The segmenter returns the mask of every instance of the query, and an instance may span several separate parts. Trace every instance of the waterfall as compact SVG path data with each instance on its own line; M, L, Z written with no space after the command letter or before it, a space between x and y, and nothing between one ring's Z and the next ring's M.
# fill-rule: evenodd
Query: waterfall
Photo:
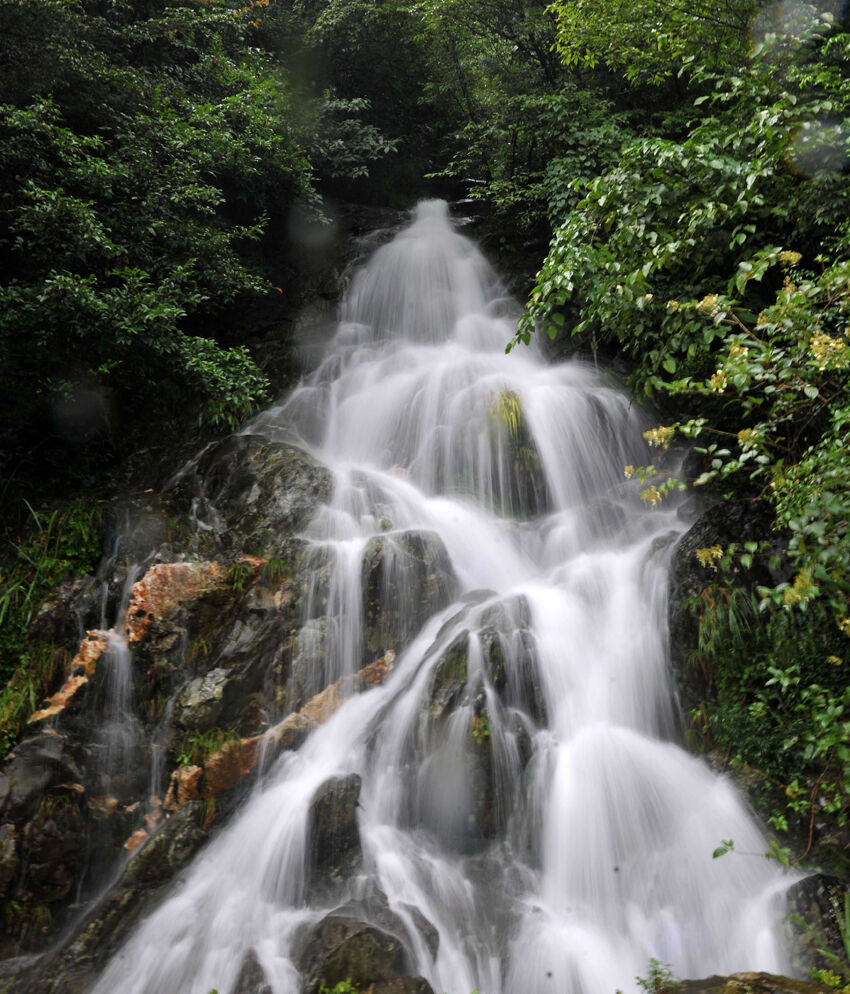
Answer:
M784 967L776 920L787 878L760 855L711 856L721 839L733 837L740 852L763 853L766 843L733 787L679 747L666 652L666 582L670 551L687 526L673 501L647 508L622 468L651 461L641 432L651 426L615 383L578 360L552 365L533 347L505 355L517 309L474 244L453 229L444 202L424 202L409 226L375 253L351 284L329 352L311 378L249 426L252 433L297 443L332 469L336 484L331 502L317 510L305 536L329 576L308 598L299 641L309 663L307 695L381 655L389 625L406 644L384 684L351 698L299 748L280 757L239 812L107 966L95 994L231 994L248 951L257 959L272 994L297 994L302 986L294 955L301 934L341 902L310 887L308 807L329 776L359 774L362 866L344 886L343 900L378 889L403 922L423 915L440 936L436 952L410 924L411 973L425 977L438 994L610 994L635 991L651 957L666 962L679 977ZM429 590L442 583L429 611L407 564L430 556ZM376 548L381 550L375 617L363 616L364 588Z

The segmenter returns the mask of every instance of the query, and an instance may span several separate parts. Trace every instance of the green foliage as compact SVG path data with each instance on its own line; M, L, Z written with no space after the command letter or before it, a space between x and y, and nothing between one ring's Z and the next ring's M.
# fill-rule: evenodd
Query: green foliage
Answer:
M213 728L208 730L189 733L183 740L176 758L177 763L182 766L203 765L206 760L221 749L226 742L239 739L239 733L232 729Z
M763 602L739 590L716 586L707 588L696 607L700 615L700 636L695 660L709 676L713 686L709 701L704 702L693 717L695 726L701 728L704 739L715 747L736 753L745 763L760 770L785 796L784 808L774 810L770 821L779 831L787 831L790 822L808 823L815 813L828 815L839 826L847 823L850 812L850 695L845 674L850 663L850 639L838 634L826 603L817 600L806 613Z
M664 963L652 957L649 962L649 977L635 977L636 985L649 994L662 994L671 984L675 983L675 977L669 964Z
M593 68L602 64L633 83L641 81L657 84L675 73L679 67L696 57L705 65L727 65L741 61L744 55L750 21L758 5L750 0L702 0L681 6L666 0L643 0L639 3L624 4L607 0L589 5L578 0L556 0L551 6L558 18L557 49L566 64Z
M480 747L482 746L490 739L492 731L488 715L484 714L474 716L471 723L469 733L470 738Z
M0 553L0 679L5 686L0 695L0 754L5 754L17 738L24 720L34 710L47 691L62 657L56 653L56 647L33 641L28 637L28 627L36 610L55 586L69 577L93 572L102 552L102 510L99 506L79 502L54 510L38 510L23 502L26 514L18 534L7 530Z
M588 181L574 180L570 187L580 203L555 234L515 341L528 341L537 325L557 335L559 313L569 304L579 312L570 333L613 339L637 362L632 381L636 389L649 392L662 388L671 377L700 371L710 359L723 330L676 306L682 299L704 298L710 290L725 286L742 265L750 265L744 300L758 314L764 302L758 282L761 251L775 244L794 244L814 255L824 246L841 248L834 231L842 230L850 187L846 176L821 168L807 174L800 167L820 161L800 150L805 125L826 115L846 113L849 93L845 78L847 35L820 41L817 53L822 71L813 71L811 64L784 66L780 76L768 51L733 78L698 72L695 85L703 90L693 111L696 117L683 141L653 135L626 144L615 168ZM801 205L820 200L817 212L804 212Z
M331 989L324 985L320 986L320 994L358 994L359 988L353 984L349 977L335 984Z
M268 397L268 381L244 346L210 320L235 301L245 301L274 289L256 271L257 244L268 227L279 233L294 205L319 218L313 173L356 176L393 147L372 125L358 121L366 103L296 95L275 55L255 44L269 34L264 21L283 17L262 4L228 0L135 4L120 0L105 6L88 0L28 0L0 11L0 62L17 66L0 105L0 346L0 414L10 447L35 426L76 442L110 435L119 421L144 411L197 410L199 424L218 430L235 428Z
M840 972L836 974L833 970L815 969L811 971L812 977L833 990L850 986L850 893L845 892L842 911L836 909L837 913L836 919L844 950L842 957L826 947L824 936L819 933L801 917L797 915L791 915L792 920L804 929L818 942L822 944L817 947L817 952L828 960Z

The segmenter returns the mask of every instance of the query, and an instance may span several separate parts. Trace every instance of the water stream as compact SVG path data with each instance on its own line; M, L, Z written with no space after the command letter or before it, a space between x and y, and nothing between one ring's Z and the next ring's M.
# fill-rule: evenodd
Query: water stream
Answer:
M737 850L762 853L766 843L732 786L679 747L666 653L666 564L686 524L673 504L646 507L622 467L650 461L641 432L650 425L617 386L580 361L551 365L532 347L505 356L517 309L476 247L453 229L443 202L420 204L412 224L376 253L351 284L336 336L316 373L280 405L264 413L249 430L302 445L333 470L336 485L330 506L319 508L306 536L332 568L323 616L309 603L301 636L316 689L372 659L363 617L363 556L377 535L400 559L412 532L445 549L454 577L450 601L415 632L383 685L351 699L297 751L281 756L233 822L203 851L173 893L140 927L106 969L94 991L127 994L231 994L246 952L253 949L273 994L297 994L302 983L292 957L299 929L328 913L309 889L307 811L316 791L332 775L359 773L363 870L347 885L350 896L378 887L410 929L411 972L426 977L438 994L610 994L633 991L653 956L684 977L785 965L776 927L786 878L761 856L711 857L721 839L734 837ZM417 595L387 552L385 597L415 615ZM417 908L440 933L436 957L414 925L410 908ZM451 702L436 700L450 660L455 660Z

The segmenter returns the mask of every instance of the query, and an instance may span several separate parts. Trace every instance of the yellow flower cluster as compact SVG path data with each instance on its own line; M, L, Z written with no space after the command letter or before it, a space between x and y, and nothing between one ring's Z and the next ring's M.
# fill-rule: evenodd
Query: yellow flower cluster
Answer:
M842 632L850 638L850 617L843 617L837 621L837 625Z
M822 332L816 332L811 339L810 346L811 351L821 371L831 368L840 368L848 361L848 350L847 343Z
M676 429L672 427L660 426L659 427L643 432L643 436L651 446L658 447L666 449Z
M749 349L737 342L733 342L730 346L729 353L729 359L733 361L746 358L749 354Z
M633 478L638 474L633 465L629 464L624 467L624 474L627 479Z
M723 393L728 385L728 380L726 372L721 369L712 375L710 381L711 391L715 393Z
M703 313L714 314L718 308L719 296L716 294L708 294L698 304L698 310Z
M780 263L785 266L796 266L801 261L802 257L801 253L794 251L787 250L780 253L778 258Z
M748 428L740 430L737 434L737 439L740 445L744 447L752 447L759 438L758 434L755 430Z
M723 549L718 544L710 547L699 548L695 550L696 557L702 566L716 571L719 563L723 556Z
M815 593L817 592L813 585L813 580L811 571L807 569L803 569L795 576L793 584L784 590L783 595L783 603L790 606L807 600Z
M653 507L661 503L664 495L661 489L654 484L640 492L640 499L644 502Z

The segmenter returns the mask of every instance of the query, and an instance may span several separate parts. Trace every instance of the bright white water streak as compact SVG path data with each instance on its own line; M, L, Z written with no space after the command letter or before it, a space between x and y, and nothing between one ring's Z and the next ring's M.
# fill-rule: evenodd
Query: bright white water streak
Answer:
M357 771L364 779L359 810L365 867L347 893L364 893L370 876L406 922L414 905L440 932L436 959L413 928L410 973L426 976L437 994L610 994L633 991L654 956L682 976L784 967L776 927L788 878L760 855L711 856L722 838L734 838L737 851L762 854L766 844L732 787L676 745L665 651L666 567L672 545L685 527L671 507L646 508L623 476L624 464L648 462L641 416L611 382L578 362L550 366L532 349L503 354L516 314L477 248L451 228L444 203L421 203L411 226L378 251L353 283L336 337L320 370L280 406L265 412L249 430L300 442L334 470L337 485L331 506L319 509L307 536L336 562L329 605L333 650L322 659L324 681L362 665L360 561L369 536L419 528L440 535L457 576L461 600L432 617L399 658L386 684L352 699L296 753L284 755L233 822L198 858L167 901L141 925L99 980L97 994L202 994L232 991L245 953L253 948L274 994L296 994L302 982L290 958L299 926L317 921L333 906L310 906L306 876L307 810L316 790L331 775ZM473 814L477 788L468 700L432 735L422 709L441 655L460 633L469 631L468 677L486 696L493 775L498 790L488 841L473 847L456 844ZM483 628L499 606L525 633L501 635L513 697L497 694L482 666ZM523 666L534 668L545 720L536 724L519 689Z

